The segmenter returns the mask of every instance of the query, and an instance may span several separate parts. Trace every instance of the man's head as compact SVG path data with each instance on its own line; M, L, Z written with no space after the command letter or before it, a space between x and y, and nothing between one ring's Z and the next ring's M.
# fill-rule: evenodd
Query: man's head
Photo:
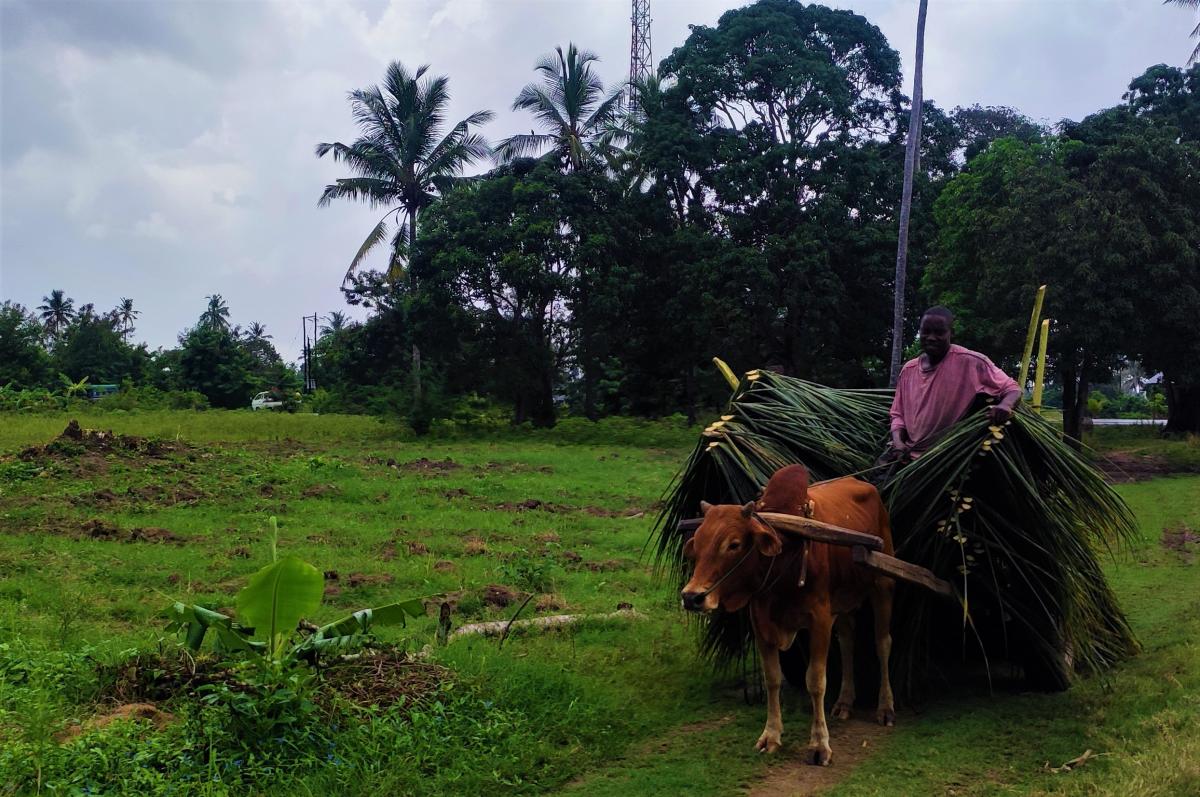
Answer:
M919 334L922 352L926 354L930 361L936 363L945 357L949 350L952 337L954 316L946 307L936 306L925 311L921 318Z

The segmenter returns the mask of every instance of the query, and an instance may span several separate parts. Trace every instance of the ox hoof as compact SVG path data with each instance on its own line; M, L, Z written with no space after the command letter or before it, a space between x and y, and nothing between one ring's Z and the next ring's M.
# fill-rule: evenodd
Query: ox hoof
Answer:
M755 747L761 753L773 754L781 748L781 734L764 731L756 743Z
M838 701L833 708L830 715L835 719L840 720L845 720L851 718L851 703Z
M810 746L805 754L804 760L806 764L817 766L830 766L832 759L832 754L831 749L827 746L823 747L815 746Z
M895 724L895 713L893 709L884 709L882 708L877 711L877 722L881 725L888 727L893 727Z

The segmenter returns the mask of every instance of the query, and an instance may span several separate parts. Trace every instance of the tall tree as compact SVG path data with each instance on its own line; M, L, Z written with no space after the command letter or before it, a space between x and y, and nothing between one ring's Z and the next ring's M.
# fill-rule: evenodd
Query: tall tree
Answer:
M605 165L614 152L612 144L613 128L619 117L624 84L606 92L602 80L592 70L592 65L599 61L598 55L570 43L565 54L560 46L553 53L542 57L534 67L540 79L523 87L511 109L531 111L545 132L513 135L499 144L496 151L504 163L517 158L537 155L547 150L565 169L578 171L593 165Z
M923 52L928 0L920 0L918 13L916 45L914 63L914 84L906 148L894 285L892 339L889 384L895 385L901 369L905 345L904 328L910 216L911 216L913 183L917 168L920 149L923 95Z
M254 377L254 360L228 328L220 325L201 323L180 337L181 350L179 358L180 378L183 388L203 393L213 406L225 408L245 407L258 386Z
M471 130L492 120L492 111L476 111L444 133L444 116L450 100L447 76L424 78L429 65L420 66L413 75L399 62L392 62L387 68L383 85L349 92L349 102L361 136L351 144L321 143L315 147L318 158L330 153L335 161L344 163L358 176L340 179L325 188L318 203L322 208L337 198L362 202L373 208L389 208L351 259L347 277L355 270L367 254L389 236L388 218L395 218L396 230L391 240L392 255L388 271L397 278L408 247L416 240L418 214L449 188L466 167L487 156L491 151L485 139Z
M704 126L705 145L695 151L696 194L713 231L744 250L742 257L764 269L753 295L767 298L767 305L749 315L761 348L755 361L807 378L857 385L886 378L887 334L895 249L894 209L899 188L901 146L896 133L901 102L899 60L880 30L855 13L787 0L764 0L723 14L715 28L695 25L686 42L661 63L660 76L674 84L669 90ZM671 151L663 147L664 162L670 163Z
M258 322L251 322L245 333L248 340L270 340L273 336L267 333L265 325Z
M1047 134L1047 130L1012 108L1001 106L983 106L976 104L969 106L956 106L950 116L957 136L956 157L965 163L987 148L990 143L1001 138L1010 137L1029 142L1038 140Z
M553 397L563 350L564 332L568 318L564 307L574 275L572 263L575 235L565 231L562 191L569 177L552 165L522 159L448 195L429 213L429 226L418 248L418 267L434 292L443 295L463 312L474 317L492 357L485 375L501 397L513 403L513 422L549 426L556 420Z
M200 318L200 324L210 328L228 331L230 328L229 309L220 293L204 297L208 300L207 306Z
M133 323L140 314L140 311L135 310L133 306L133 299L122 297L113 312L115 317L121 328L121 335L123 339L127 339L128 335L133 331Z
M119 383L127 379L138 380L143 377L150 358L144 346L132 347L127 344L118 330L119 323L113 314L98 315L88 310L91 305L84 305L76 318L64 332L53 353L53 362L58 371L67 375L73 381L86 379L93 383Z
M424 78L429 66L423 65L412 75L397 61L387 67L383 85L353 91L348 96L361 136L349 146L339 142L317 144L316 154L319 158L328 153L351 168L359 176L339 179L326 187L318 203L322 208L338 197L362 202L373 208L389 208L358 249L347 271L348 278L367 254L389 235L388 219L395 217L396 231L392 237L388 277L393 284L399 282L408 251L417 241L418 214L452 186L464 169L492 152L486 140L472 129L489 122L495 115L490 111L475 111L443 134L445 110L450 101L447 76ZM415 340L412 345L412 370L414 410L422 403L420 348ZM411 294L417 287L409 268L406 286Z
M333 311L325 318L326 324L320 327L320 335L332 334L336 335L345 329L349 326L348 318L342 311Z
M45 383L50 375L50 359L42 345L45 330L37 317L27 312L23 306L5 300L0 305L0 386L11 385L20 389L29 389Z
M53 340L57 342L69 324L75 317L74 300L64 296L64 290L54 289L48 297L43 297L43 304L39 305L37 309L47 332Z
M1164 0L1164 4L1172 4L1191 9L1200 9L1200 0ZM1192 52L1187 63L1190 66L1200 61L1200 42ZM1200 39L1200 24L1197 25L1190 34L1192 38Z

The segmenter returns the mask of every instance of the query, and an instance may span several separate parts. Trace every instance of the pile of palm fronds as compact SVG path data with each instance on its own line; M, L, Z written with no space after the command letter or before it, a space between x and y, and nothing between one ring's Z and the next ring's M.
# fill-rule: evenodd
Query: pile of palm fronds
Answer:
M751 371L739 382L725 414L704 430L699 442L669 488L669 496L658 522L658 563L681 566L682 539L673 532L678 521L697 516L701 499L713 503L743 503L755 498L772 474L781 467L799 462L806 464L814 480L833 478L869 468L885 440L891 392L883 390L840 390L766 371Z
M925 681L931 667L951 653L961 660L966 640L973 652L1017 662L1052 686L1062 686L1069 660L1082 669L1099 669L1132 652L1137 645L1099 569L1095 547L1111 547L1135 532L1129 509L1091 466L1062 442L1054 429L1037 415L1022 408L1004 429L990 427L984 412L973 414L952 429L922 457L890 478L881 490L890 510L897 555L955 583L964 596L966 612L914 587L902 587L893 627L896 643L893 660L898 683L913 686ZM657 561L681 580L687 573L677 521L699 515L699 502L741 503L754 499L775 469L800 461L816 481L870 470L886 440L890 391L838 390L764 371L752 371L741 380L724 415L708 428L673 483L657 528ZM751 631L745 613L712 615L704 625L702 651L719 663L742 659L750 650Z
M967 633L970 647L981 647L984 655L1021 664L1029 680L1048 688L1065 688L1072 670L1103 670L1136 650L1134 637L1104 578L1096 556L1098 550L1109 552L1136 534L1135 520L1127 506L1091 465L1063 443L1054 427L1033 411L1021 407L1004 427L991 426L984 411L972 414L948 431L926 454L894 475L882 488L891 518L897 556L928 568L958 585L966 610L942 611L924 596L909 591L898 604L894 628L901 679L914 683L943 650L961 651L963 646L946 643Z

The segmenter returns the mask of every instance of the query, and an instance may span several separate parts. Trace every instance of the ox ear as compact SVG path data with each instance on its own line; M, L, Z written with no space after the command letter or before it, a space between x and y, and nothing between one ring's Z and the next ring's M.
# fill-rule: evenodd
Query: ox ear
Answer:
M741 507L741 513L744 518L750 518L754 514L756 507L755 501L751 501Z
M694 537L688 539L685 543L682 549L683 557L689 560L695 560L695 542Z
M753 523L752 530L752 536L753 542L760 554L767 557L773 557L781 554L783 546L781 538L775 530L761 523Z
M702 515L706 515L714 506L706 501L702 500L700 502L700 510Z

